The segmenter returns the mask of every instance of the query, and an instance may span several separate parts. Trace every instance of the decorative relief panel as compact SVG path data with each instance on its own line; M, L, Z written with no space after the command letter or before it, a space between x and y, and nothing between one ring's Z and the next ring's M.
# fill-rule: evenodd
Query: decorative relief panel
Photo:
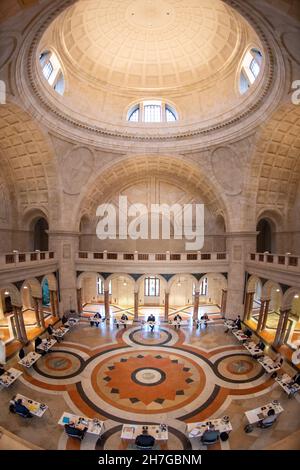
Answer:
M85 147L77 147L68 152L62 159L62 176L64 192L71 195L75 195L80 193L82 188L87 182L94 168L94 156L91 150Z
M222 187L227 195L237 195L241 193L243 184L242 185L243 177L243 166L244 158L239 156L229 147L219 147L212 152L211 159L211 163L213 171L215 177Z

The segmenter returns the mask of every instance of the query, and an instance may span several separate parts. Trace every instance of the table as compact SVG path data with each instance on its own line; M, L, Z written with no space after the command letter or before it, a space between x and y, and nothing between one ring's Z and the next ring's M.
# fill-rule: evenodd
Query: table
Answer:
M158 425L151 425L145 424L141 425L131 424L124 424L122 428L121 439L131 440L135 441L136 437L142 433L145 426L147 426L149 435L154 436L155 440L166 441L168 440L168 429L167 425L162 424Z
M232 431L232 426L229 420L222 418L218 418L220 419L211 419L207 421L203 422L189 423L187 426L187 433L189 438L195 438L202 437L204 433L209 427L210 422L213 426L214 426L216 431L222 432L229 433Z
M282 412L284 411L282 407L279 402L274 401L263 406L255 409L250 410L245 412L249 425L246 426L245 429L246 432L251 432L252 429L253 431L253 424L255 424L262 420L268 416L268 414L267 414L270 409L274 409L276 415L278 415Z
M18 363L27 368L29 368L36 362L37 362L41 355L35 352L30 352L22 359L18 361Z
M125 327L126 329L127 325L129 326L133 324L133 320L120 320L122 319L118 320L116 319L115 318L114 323L117 327L118 329L120 325L124 325L124 329Z
M233 330L231 329L235 328L234 320L224 320L224 325L228 328L226 329Z
M11 400L11 404L12 404L19 399L23 400L22 401L22 404L28 408L31 414L40 418L42 417L48 408L48 406L35 401L24 396L20 394L18 394Z
M300 389L300 386L297 384L289 385L290 382L292 382L292 376L291 378L288 374L284 373L283 375L276 377L276 381L284 390L288 395L290 397L294 396Z
M69 318L67 322L63 325L65 326L72 327L76 325L78 322L79 324L79 319L77 318Z
M237 331L232 330L233 335L239 340L237 341L245 341L249 339L249 337L247 335L246 336L242 330L235 330Z
M56 338L62 338L69 330L69 329L63 326L61 326L58 328L53 330L52 332L52 336L54 336Z
M188 326L188 321L186 320L179 321L171 320L170 319L169 324L176 327L176 326L180 327L178 326Z
M265 353L262 350L257 347L256 342L255 344L252 340L251 342L247 343L244 344L245 348L249 351L252 356L255 356L262 355Z
M53 339L43 339L41 344L36 348L38 349L47 352L58 342L56 340L52 338Z
M86 427L87 427L87 432L94 435L100 436L104 429L104 422L97 419L91 419L89 418L76 415L66 412L65 411L58 422L59 425L64 426L65 424L69 424L71 422L75 423L75 427L78 429L82 429Z
M281 369L282 365L280 364L276 364L270 357L266 356L263 356L257 359L259 363L260 363L267 373L272 373L280 369Z
M17 369L13 368L10 368L9 370L5 372L1 377L0 375L0 385L7 388L8 387L18 379L22 374L22 372Z

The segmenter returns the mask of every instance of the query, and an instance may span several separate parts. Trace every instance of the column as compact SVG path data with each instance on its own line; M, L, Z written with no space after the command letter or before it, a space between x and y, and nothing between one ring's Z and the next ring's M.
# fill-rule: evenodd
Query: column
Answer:
M105 311L105 315L106 319L108 319L110 318L110 314L109 297L109 290L104 290L104 301Z
M247 292L246 295L244 306L244 318L243 318L245 322L248 318L249 304L249 292Z
M20 329L22 338L22 342L27 343L28 341L24 319L21 307L14 307L15 309L16 315L18 316Z
M164 313L164 317L165 321L168 321L169 311L169 292L165 291L165 298Z
M194 303L193 316L193 320L196 321L198 319L199 303L200 292L199 291L195 291L194 298Z
M239 216L240 208L237 208L236 214L236 218L233 222L232 228L238 228L240 231L226 232L226 241L227 251L229 258L228 281L226 311L226 318L233 319L238 315L242 315L244 308L243 304L244 300L245 282L245 265L249 253L255 252L256 240L257 232L241 232L239 228L241 221Z
M15 307L13 307L13 313L14 311L13 320L16 332L17 339L21 342L22 342L22 334L19 322L19 318L17 313L15 309Z
M222 293L221 306L221 312L224 317L225 315L227 299L227 289L222 289Z
M263 317L262 328L262 332L266 327L268 316L269 311L270 299L267 299L265 302L264 319Z
M262 325L264 320L265 308L265 300L261 299L261 303L260 308L258 321L257 328L257 330L255 331L260 332L262 329Z
M279 344L283 344L284 342L285 337L287 328L288 320L289 320L290 310L286 310L284 313L284 318L283 320L281 332L279 340Z
M42 299L37 299L38 303L38 310L41 326L41 327L45 329L45 327L46 327L44 318L43 311Z
M79 314L80 315L81 315L83 311L82 304L82 289L80 288L78 289L77 290L77 310Z
M137 321L138 319L138 314L139 312L138 313L139 308L138 310L139 304L139 294L138 292L134 292L134 321Z
M54 290L53 292L54 306L55 310L55 314L58 318L59 316L59 309L58 294L56 290Z
M286 343L291 344L293 342L292 339L297 322L298 321L290 317L290 323L288 329L286 333Z
M38 299L34 297L33 296L34 307L36 322L38 327L42 326L41 325L40 317L39 312L39 308Z
M50 291L50 303L51 315L54 316L56 315L55 309L54 298L54 291L50 290L49 293Z
M290 310L280 310L280 314L275 337L274 342L274 346L279 346L283 343L281 343L282 339L283 326L285 322L286 316L288 319L289 311Z
M68 230L68 227L72 226L72 221L66 218L64 221L65 230L49 230L49 250L55 252L56 260L57 258L59 268L60 302L58 311L64 313L73 310L77 311L77 296L76 261L79 249L79 232L72 231ZM65 209L67 214L71 214L72 210L71 201L69 210Z

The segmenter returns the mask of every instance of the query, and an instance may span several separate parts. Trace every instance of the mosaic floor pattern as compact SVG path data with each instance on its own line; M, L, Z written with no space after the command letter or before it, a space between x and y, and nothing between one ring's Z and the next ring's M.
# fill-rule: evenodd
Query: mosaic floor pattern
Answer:
M170 430L170 439L159 447L176 450L196 446L186 438L186 423L229 415L233 428L225 448L263 448L285 438L287 427L291 433L300 430L300 406L297 399L289 400L282 390L236 340L233 335L224 333L224 327L217 315L215 323L206 328L185 327L175 331L172 326L163 323L152 333L137 323L126 329L115 329L112 324L104 324L100 328L90 327L88 319L83 319L68 334L62 342L55 345L52 351L43 357L30 369L22 369L23 375L12 387L1 391L0 416L0 425L43 448L57 449L116 449L129 448L120 440L121 423L168 423ZM57 423L64 410L93 418L105 419L105 432L101 439L89 436L81 443L68 438ZM285 411L274 427L267 432L256 430L250 435L244 433L245 411L266 403L274 399L280 399ZM11 396L18 392L28 397L47 404L50 408L41 419L35 418L29 422L9 413L8 406ZM19 368L16 359L12 359L9 365Z

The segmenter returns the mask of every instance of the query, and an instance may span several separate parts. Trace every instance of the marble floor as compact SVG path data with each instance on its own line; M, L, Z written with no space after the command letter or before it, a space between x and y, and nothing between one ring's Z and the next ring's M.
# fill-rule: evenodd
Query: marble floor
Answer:
M265 449L275 447L300 449L300 443L297 439L300 429L300 395L290 399L276 382L270 378L231 333L225 334L225 329L218 311L211 309L208 316L215 321L206 328L197 329L190 324L177 330L162 321L155 329L153 334L138 321L131 327L117 329L112 322L102 323L100 327L91 327L87 318L83 317L77 325L73 327L62 342L58 343L30 369L26 369L17 363L16 357L11 358L6 367L16 367L24 373L11 387L0 390L0 425L19 439L44 449L131 449L129 442L121 440L121 428L123 423L167 423L169 427L169 438L167 442L159 445L159 449L202 449L199 440L186 438L186 423L201 421L214 417L229 416L233 428L228 441L209 446L209 450L226 449ZM100 438L87 434L82 442L68 437L58 422L64 410L105 421L104 433ZM247 422L244 412L277 399L285 409L271 429L255 428L252 433L246 434L243 429ZM25 419L8 411L9 401L17 393L46 404L49 408L42 418ZM118 315L121 309L112 306L114 314ZM86 305L85 313L96 311ZM147 314L146 309L141 311L141 319ZM184 307L182 316L189 307ZM295 436L288 441L287 436Z

